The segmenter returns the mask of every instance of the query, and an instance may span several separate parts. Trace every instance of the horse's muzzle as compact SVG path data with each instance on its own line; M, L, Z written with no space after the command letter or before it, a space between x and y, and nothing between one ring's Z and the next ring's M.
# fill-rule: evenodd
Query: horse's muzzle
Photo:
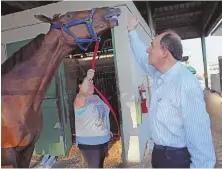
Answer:
M105 17L105 20L108 21L113 25L119 26L118 25L118 17L120 16L121 12L120 8L108 8L108 10L104 17Z

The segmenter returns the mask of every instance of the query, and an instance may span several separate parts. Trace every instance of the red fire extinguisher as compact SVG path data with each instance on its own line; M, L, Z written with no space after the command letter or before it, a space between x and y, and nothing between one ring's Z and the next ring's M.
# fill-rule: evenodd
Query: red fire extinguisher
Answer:
M141 103L141 107L142 113L148 113L148 108L146 103L147 101L147 93L145 88L144 85L141 85L139 88L139 92Z

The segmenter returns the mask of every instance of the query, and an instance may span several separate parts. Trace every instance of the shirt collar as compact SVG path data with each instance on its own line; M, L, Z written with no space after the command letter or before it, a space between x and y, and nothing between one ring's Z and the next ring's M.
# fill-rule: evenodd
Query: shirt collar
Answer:
M160 75L160 77L163 81L167 81L169 79L177 73L178 73L179 70L181 66L181 62L180 61L176 61L178 62L172 66L168 71Z

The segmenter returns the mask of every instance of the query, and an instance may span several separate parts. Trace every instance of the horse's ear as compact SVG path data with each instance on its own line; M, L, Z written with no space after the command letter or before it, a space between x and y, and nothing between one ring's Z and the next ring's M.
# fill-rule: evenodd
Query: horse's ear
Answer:
M46 16L42 15L34 15L35 18L40 21L47 23L52 23L52 19Z

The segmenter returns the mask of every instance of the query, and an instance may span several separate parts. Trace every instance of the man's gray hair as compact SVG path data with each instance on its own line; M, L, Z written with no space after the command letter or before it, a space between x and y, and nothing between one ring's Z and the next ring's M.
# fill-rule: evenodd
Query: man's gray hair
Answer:
M165 48L169 50L169 51L176 60L182 60L183 51L182 42L181 44L181 39L178 34L171 30L168 30L164 32L165 34L160 41L160 44L162 48Z

